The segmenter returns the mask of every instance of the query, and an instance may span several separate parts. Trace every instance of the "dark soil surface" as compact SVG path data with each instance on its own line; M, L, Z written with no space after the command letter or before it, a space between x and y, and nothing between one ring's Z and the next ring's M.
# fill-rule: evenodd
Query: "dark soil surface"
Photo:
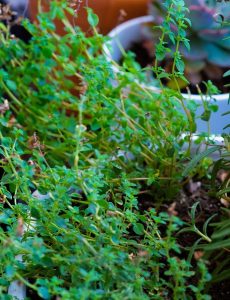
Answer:
M212 297L212 300L229 300L230 298L230 280L225 280L227 281L222 281L218 283L212 285L210 288L209 292Z
M206 81L211 80L214 85L223 93L230 93L229 87L226 87L227 83L228 85L230 81L229 75L228 77L223 77L223 75L229 68L223 68L209 64L207 64L207 68L198 74L201 76L201 80L199 83L200 90L203 92L206 92L206 88L204 83L201 81ZM136 61L139 63L142 68L153 65L155 57L151 54L154 53L154 49L153 44L151 40L144 40L141 42L131 44L133 45L128 50L134 53L136 57ZM190 84L187 88L182 89L182 93L183 92L187 93L187 89L188 87L192 94L198 94L196 85ZM170 60L162 61L161 67L163 67L166 71L170 72L170 68L171 64ZM162 81L166 84L167 82Z
M212 216L214 216L211 223L219 221L222 214L221 212L222 208L226 208L226 203L223 204L220 200L210 193L209 186L206 182L206 180L198 181L194 180L189 181L173 200L166 204L165 203L161 206L160 210L179 217L182 221L190 223L191 219L190 214L192 206L196 203L199 203L196 210L196 225L202 232L202 227L206 220ZM210 283L207 293L211 296L213 300L223 300L230 300L230 280L220 281L221 282ZM181 258L187 259L188 255L187 247L191 247L200 237L195 232L187 232L177 235L177 241L182 248ZM141 193L139 200L139 206L141 210L147 210L153 207L154 197L143 195ZM221 256L218 260L210 261L208 267L210 272L221 263L221 259L226 257ZM204 255L202 251L196 250L192 259L192 264L196 265L197 261ZM211 226L208 226L207 232L209 237L211 237L213 230ZM225 251L224 255L230 255L230 252ZM194 277L194 284L198 280ZM228 265L225 269L229 268L230 273L230 266Z

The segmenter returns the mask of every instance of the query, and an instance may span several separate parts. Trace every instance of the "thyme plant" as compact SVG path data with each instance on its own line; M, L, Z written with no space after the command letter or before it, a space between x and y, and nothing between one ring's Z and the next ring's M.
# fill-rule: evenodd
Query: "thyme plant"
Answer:
M27 287L27 298L32 299L38 295L43 299L143 299L209 299L204 290L209 277L204 262L200 261L196 268L184 259L174 234L184 224L177 218L156 210L160 203L169 201L183 185L182 171L188 155L183 150L185 140L182 134L191 131L192 118L185 106L190 122L177 108L184 104L179 94L166 89L163 93L152 92L138 83L141 76L139 68L129 57L126 62L131 72L124 68L120 74L114 74L111 63L107 61L102 51L102 46L106 38L99 34L96 29L98 17L88 8L88 20L94 33L92 37L86 37L80 29L69 24L64 13L74 13L65 1L51 1L51 12L39 14L37 27L25 20L24 25L32 36L31 41L27 44L11 36L8 27L1 25L0 38L0 98L1 177L0 192L0 293L1 299L13 299L7 292L9 287L16 279ZM55 34L55 18L62 21L67 33L61 37ZM176 54L173 77L177 80L182 75L180 57ZM148 210L140 209L140 195L149 196L151 204ZM183 7L181 7L181 30L183 30ZM116 85L111 84L116 77ZM181 35L176 38L181 41Z

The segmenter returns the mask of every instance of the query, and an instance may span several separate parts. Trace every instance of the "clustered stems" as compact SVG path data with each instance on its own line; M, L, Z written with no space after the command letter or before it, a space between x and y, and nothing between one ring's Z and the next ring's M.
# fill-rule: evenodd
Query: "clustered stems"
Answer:
M175 202L182 189L190 180L193 173L202 179L213 162L204 159L204 154L194 161L189 161L190 143L188 152L184 151L185 140L183 136L189 129L191 135L193 120L180 92L178 82L183 76L183 63L179 50L181 44L186 43L184 32L186 27L185 8L179 0L165 1L168 14L160 28L162 32L157 49L154 71L162 90L154 90L142 84L143 74L131 54L125 54L124 66L115 65L121 71L116 73L102 50L107 38L97 32L98 17L87 7L87 16L93 35L88 37L77 27L67 20L66 14L73 16L76 12L69 7L71 2L63 0L50 2L51 11L42 12L42 1L39 0L38 24L32 24L27 20L22 21L25 27L33 36L28 44L10 36L8 26L0 25L0 97L3 102L0 106L0 180L0 299L8 300L8 287L16 280L28 288L33 298L70 300L77 299L167 299L184 300L188 295L199 300L208 299L205 288L210 278L205 259L193 264L192 258L197 247L213 247L214 238L207 234L208 219L202 230L196 223L196 206L192 208L191 221L188 225L178 217ZM171 74L162 69L161 62L171 50L165 42L169 36L174 42L175 48ZM189 250L180 243L180 233L184 231L196 232L199 239ZM175 81L176 91L162 85L164 77ZM63 36L58 36L55 27L58 19L65 29ZM183 113L176 108L181 104L188 118L183 117ZM222 190L221 198L228 196L228 190ZM73 1L74 8L82 1ZM172 23L177 26L176 32L172 27ZM225 183L229 187L229 177Z
M188 25L187 17L186 19L185 14L187 10L182 1L173 1L173 3L169 2L171 4L165 3L167 13L163 22L160 26L155 26L155 30L160 29L161 35L159 39L159 42L156 46L156 57L154 65L154 71L157 79L159 80L162 91L166 90L161 80L166 77L170 78L176 86L177 91L180 102L189 122L190 130L190 134L189 143L187 153L188 157L190 154L192 143L192 135L194 131L194 123L191 115L189 111L185 106L185 102L181 93L180 87L177 79L185 80L183 75L184 67L184 63L181 56L180 51L180 47L183 43L187 46L188 41L186 37L186 29ZM162 60L167 58L167 53L173 52L173 63L172 67L171 74L166 73L166 71L161 68L159 68L159 64ZM175 46L175 50L168 48L168 40L171 40Z

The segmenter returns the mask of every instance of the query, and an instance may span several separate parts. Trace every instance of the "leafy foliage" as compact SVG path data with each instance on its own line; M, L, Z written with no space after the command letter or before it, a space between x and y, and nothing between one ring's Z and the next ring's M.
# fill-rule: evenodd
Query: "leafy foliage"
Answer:
M155 28L164 28L164 44L160 43L160 48L156 47L156 57L161 60L166 57L176 59L176 66L179 72L185 70L186 76L192 84L196 84L202 82L201 72L211 73L215 70L214 66L226 68L230 66L229 48L230 46L228 37L230 32L229 21L229 5L227 2L198 0L185 0L183 1L153 1L151 12L155 18L155 22L158 26ZM183 88L187 80L183 80L179 85ZM178 52L178 43L180 42L180 55ZM156 36L156 29L153 34ZM159 51L163 54L159 56ZM183 55L183 60L180 59Z
M141 78L145 82L145 77L136 63L128 55L121 73L114 74L111 63L106 60L101 47L107 38L98 33L96 27L98 20L92 11L88 8L88 19L94 34L87 38L79 28L71 26L64 14L73 12L65 1L51 1L51 12L39 14L37 27L25 20L24 25L32 36L31 41L27 44L11 36L7 26L2 25L0 33L0 137L1 173L0 196L0 293L1 299L12 299L6 293L13 280L19 280L33 295L38 295L43 299L122 299L209 299L204 290L210 277L206 267L202 260L195 266L183 258L175 234L184 224L177 218L155 209L162 202L171 200L182 186L184 163L189 158L194 128L194 116L186 106L179 91L164 89L162 93L151 91L139 84ZM174 56L175 66L171 76L176 80L183 77L183 65L178 51ZM188 43L183 37L185 10L181 8L181 13L178 17L180 32L176 37L179 42ZM152 203L147 211L140 209L139 198L142 193L149 193ZM66 34L61 37L55 34L55 18L63 22ZM158 50L159 58L164 44L162 39ZM156 64L155 70L160 78L161 71ZM186 112L186 118L181 111L181 106ZM171 6L170 14L174 12Z

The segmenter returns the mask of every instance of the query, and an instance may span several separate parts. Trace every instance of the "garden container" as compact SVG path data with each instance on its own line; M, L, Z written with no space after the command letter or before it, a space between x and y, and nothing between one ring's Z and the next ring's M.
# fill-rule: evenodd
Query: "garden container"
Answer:
M122 20L119 16L121 9L125 11L127 15L123 17L126 19L146 13L148 5L147 6L148 0L106 0L108 1L100 0L83 0L79 1L72 1L72 3L77 3L73 8L78 8L78 16L74 17L71 15L67 15L71 24L80 26L87 34L91 33L90 26L87 21L87 14L84 8L86 4L94 10L98 15L100 20L99 27L102 33L106 33L112 28L121 22ZM36 22L36 17L38 12L39 2L41 5L42 11L48 11L50 4L51 0L28 0L28 14L32 21ZM61 35L65 34L65 30L64 25L60 20L55 20L56 28L56 32ZM68 78L73 81L76 87L82 86L80 81L76 76L73 76ZM78 97L80 93L78 89L74 89L70 91L74 95Z
M17 281L13 281L10 285L8 291L8 295L13 296L11 297L15 297L12 299L23 300L26 298L26 287L23 283L18 280Z
M106 53L109 60L113 60L118 63L122 57L122 52L121 48L127 51L134 42L138 42L146 38L146 24L150 24L153 23L153 16L143 16L125 22L116 27L109 33L110 41L105 45L104 49ZM229 94L220 94L218 95L213 95L212 100L219 107L218 111L212 114L210 120L210 130L211 134L215 135L219 135L224 132L228 133L230 128L223 129L229 122L229 115L222 116L222 114L227 112L230 108L228 104ZM200 116L204 110L202 106L202 100L200 95L196 95L182 94L185 100L194 100L199 106L197 112L197 116ZM207 132L207 123L199 118L197 120L197 132ZM156 87L152 86L146 88L156 90Z
M105 34L109 32L110 30L123 21L143 15L147 12L148 4L148 0L90 0L83 0L79 1L74 1L77 3L75 7L78 9L78 17L74 18L71 16L69 16L70 23L80 26L86 33L90 27L87 21L86 10L83 8L87 5L94 10L94 12L98 15L100 20L99 25L100 31ZM31 20L35 22L38 11L38 6L39 0L29 0L29 13ZM64 34L64 29L63 24L60 22L56 22L58 34ZM46 12L49 8L49 0L41 0L42 8Z

